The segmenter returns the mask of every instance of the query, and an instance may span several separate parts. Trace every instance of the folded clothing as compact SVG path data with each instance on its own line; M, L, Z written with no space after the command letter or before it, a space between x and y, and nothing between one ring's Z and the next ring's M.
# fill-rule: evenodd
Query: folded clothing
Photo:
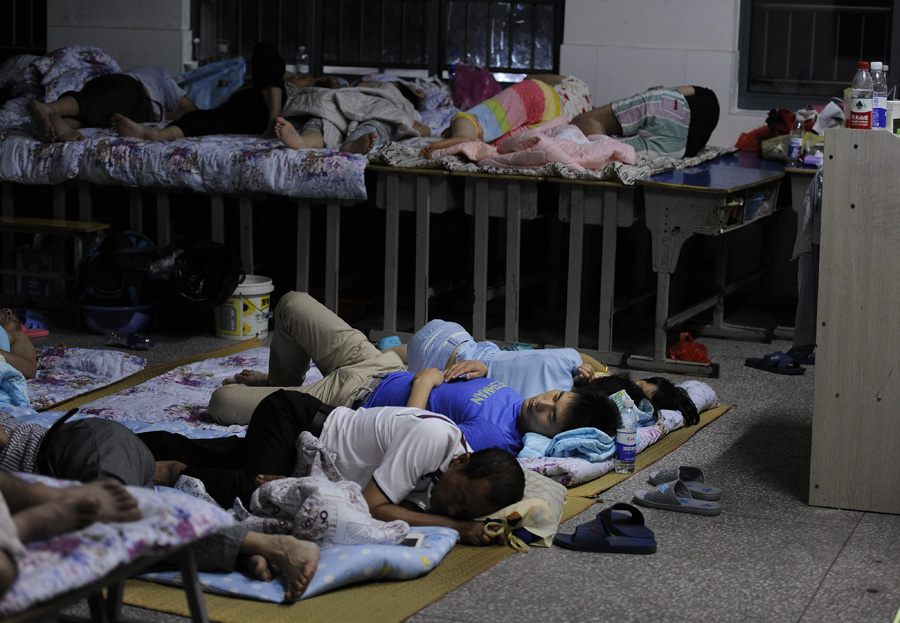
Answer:
M531 458L543 456L561 458L580 458L593 462L601 462L611 457L615 450L614 440L608 435L598 429L586 427L562 432L551 439L537 433L526 433L523 439L524 447L518 454L518 458Z

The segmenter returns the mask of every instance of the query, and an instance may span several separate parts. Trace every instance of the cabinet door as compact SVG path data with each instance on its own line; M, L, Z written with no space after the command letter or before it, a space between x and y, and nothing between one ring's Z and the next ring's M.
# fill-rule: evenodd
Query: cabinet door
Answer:
M900 514L900 357L900 178L896 173L900 160L900 139L887 132L839 129L827 131L823 194L815 388L810 479L810 503L816 505Z

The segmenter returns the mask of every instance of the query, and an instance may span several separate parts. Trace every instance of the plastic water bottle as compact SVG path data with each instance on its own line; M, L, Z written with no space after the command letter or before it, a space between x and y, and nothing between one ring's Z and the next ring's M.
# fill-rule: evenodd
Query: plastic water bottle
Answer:
M787 161L787 166L797 167L802 163L801 158L802 146L805 129L805 117L795 112L794 120L791 128L790 139Z
M309 74L309 58L305 46L298 46L298 49L296 59L296 74Z
M634 410L634 402L630 397L624 397L623 402L625 409L621 414L622 426L617 430L616 439L616 451L614 464L616 473L629 474L635 472L635 460L637 444L637 416Z
M868 62L859 62L857 73L852 81L850 94L851 100L850 129L872 129L873 83Z
M870 64L873 87L872 129L887 129L887 86L886 79L881 62L875 61Z
M110 331L106 335L105 345L125 347L136 350L147 350L155 346L155 341L139 333L129 333Z

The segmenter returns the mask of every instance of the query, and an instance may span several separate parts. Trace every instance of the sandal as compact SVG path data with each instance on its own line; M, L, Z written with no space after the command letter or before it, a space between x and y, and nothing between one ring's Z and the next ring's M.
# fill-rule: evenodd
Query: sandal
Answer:
M721 489L707 484L706 483L704 472L701 468L692 466L678 466L680 467L660 471L653 473L648 480L649 484L654 485L658 485L675 480L682 480L693 498L705 500L719 500L721 497Z
M804 374L805 370L796 359L783 352L780 351L775 353L765 355L761 358L748 358L744 361L746 366L778 374L789 375L797 375Z
M685 484L680 479L663 484L652 490L639 490L634 492L634 502L641 505L658 509L710 516L721 514L721 503L714 501L697 500L693 498Z

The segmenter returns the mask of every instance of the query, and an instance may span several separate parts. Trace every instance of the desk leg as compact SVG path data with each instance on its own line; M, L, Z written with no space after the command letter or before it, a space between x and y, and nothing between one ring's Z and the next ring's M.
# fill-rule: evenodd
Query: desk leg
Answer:
M399 262L399 242L400 208L398 199L399 195L399 175L385 175L386 189L385 195L389 198L385 206L386 215L385 232L385 251L384 318L383 331L390 335L394 335L397 329L398 266Z
M514 182L507 185L507 208L506 215L507 219L506 236L507 251L506 270L506 297L504 339L510 343L516 342L518 338L518 319L520 295L521 268L520 264L521 236L521 189L518 182Z
M569 238L569 254L567 284L567 304L564 346L572 348L578 348L580 328L580 315L583 262L584 218L584 196L583 189L577 186L572 188L569 195L570 201L569 221L570 225Z
M603 208L601 276L600 281L600 306L598 344L597 350L602 353L612 353L612 332L615 292L615 271L617 240L617 203L615 190L609 190L604 193Z
M220 195L213 195L211 198L211 238L214 242L225 243L224 202L224 198Z
M488 190L488 181L484 179L475 179L474 198L474 273L473 278L474 292L473 315L473 336L476 341L484 341L486 333L487 274L489 221Z
M430 249L430 216L431 204L430 181L423 176L416 176L416 266L414 316L414 332L420 329L428 322L429 257Z
M340 204L338 200L328 201L326 208L326 243L325 306L336 314L338 313L339 281L340 237Z
M62 276L65 271L65 262L64 253L66 246L64 239L60 237L61 244L54 244L53 252L53 265L60 268L55 269L62 271L59 278L54 280L53 291L61 298L65 297L66 293L66 281ZM52 206L53 218L59 220L66 220L65 188L63 184L56 184L52 186ZM81 258L80 257L74 260L76 269ZM42 234L40 238L46 238ZM44 240L45 244L50 241Z
M92 200L89 183L81 182L78 187L79 220L87 222L92 220Z
M0 247L2 250L1 266L5 268L13 268L15 259L14 248L14 234L11 232L3 232ZM12 184L5 181L2 185L2 206L0 206L0 214L6 217L14 217L13 188ZM12 296L16 290L16 277L13 275L5 275L3 278L3 292L8 296Z
M311 208L309 200L305 199L299 199L297 203L297 228L296 243L297 247L296 266L296 291L303 292L309 292L309 267L310 257L311 235L310 231L311 225Z
M131 189L129 193L129 210L130 228L134 231L143 232L143 209L142 198L140 189Z
M198 577L198 569L193 547L191 546L182 552L175 558L181 573L186 597L191 614L192 623L209 623L208 615L204 598Z
M170 241L171 232L169 195L166 190L161 189L157 191L157 245L161 248L167 246Z
M252 203L250 197L242 194L239 199L240 244L241 256L244 269L247 274L253 274L254 270L253 235Z

